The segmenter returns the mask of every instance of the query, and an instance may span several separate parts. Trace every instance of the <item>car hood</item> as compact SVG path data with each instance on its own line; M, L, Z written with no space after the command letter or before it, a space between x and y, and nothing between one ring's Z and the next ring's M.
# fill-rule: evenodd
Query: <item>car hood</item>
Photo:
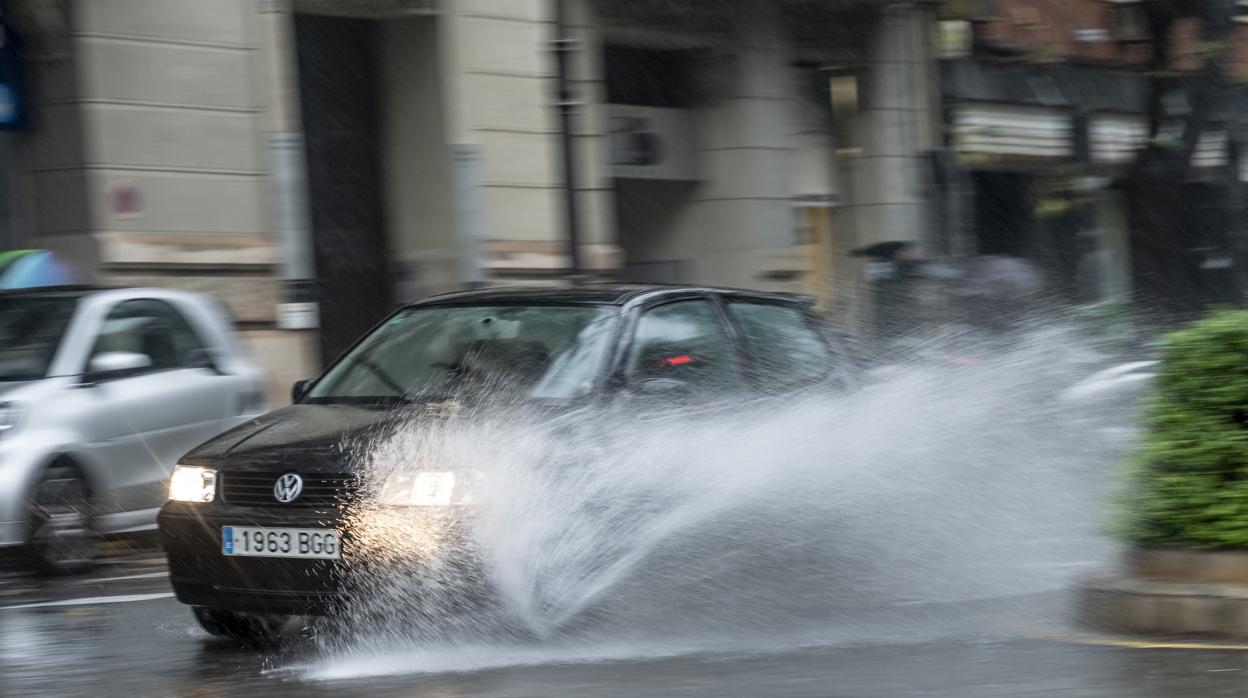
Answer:
M300 404L279 409L245 423L199 446L183 458L184 463L211 466L222 470L255 471L295 468L302 472L349 472L354 456L367 444L401 425L449 419L467 419L429 409L383 410L347 405ZM540 411L547 425L558 425L574 418L579 411L564 406L556 409L545 408Z
M224 433L196 448L184 457L183 462L208 465L227 470L268 470L294 467L305 472L341 472L350 468L349 455L352 447L388 426L414 418L409 414L344 405L292 405L266 414Z

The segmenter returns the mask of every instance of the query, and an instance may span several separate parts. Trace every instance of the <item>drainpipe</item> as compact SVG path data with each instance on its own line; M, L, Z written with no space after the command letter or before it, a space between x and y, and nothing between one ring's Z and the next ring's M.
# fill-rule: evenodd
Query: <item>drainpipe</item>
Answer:
M269 106L270 122L266 138L280 247L283 289L277 312L278 328L290 330L309 330L318 327L313 250L307 203L307 188L304 141L299 110L299 94L294 42L293 19L289 0L268 0L259 4L262 29L267 37L269 92L271 99Z
M569 73L570 56L576 51L576 40L570 37L567 24L566 0L553 0L556 37L552 43L552 50L556 59L558 90L557 104L560 120L562 160L564 173L564 205L569 278L574 285L584 280L579 251L579 227L578 204L576 194L575 157L573 127L573 114L577 103L573 98Z

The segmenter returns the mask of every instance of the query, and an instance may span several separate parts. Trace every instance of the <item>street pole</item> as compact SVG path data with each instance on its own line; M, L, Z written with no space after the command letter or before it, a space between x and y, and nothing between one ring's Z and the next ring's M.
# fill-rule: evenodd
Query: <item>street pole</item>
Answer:
M551 43L557 65L558 96L557 103L560 119L562 157L564 173L564 201L569 280L574 284L584 281L580 260L578 203L576 193L575 158L573 124L573 113L576 107L571 88L569 69L571 54L576 50L575 41L569 36L566 13L566 0L553 0L554 6L556 39Z

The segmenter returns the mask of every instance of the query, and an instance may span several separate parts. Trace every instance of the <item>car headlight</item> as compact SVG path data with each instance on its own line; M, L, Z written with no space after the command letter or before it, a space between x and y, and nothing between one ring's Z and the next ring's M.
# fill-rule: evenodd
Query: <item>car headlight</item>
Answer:
M20 424L25 413L24 407L20 404L15 402L8 401L6 402L0 402L0 438L2 438L16 429Z
M180 465L175 467L170 479L169 490L169 499L174 501L193 502L211 502L215 497L217 471L213 468Z
M381 487L376 500L381 505L402 506L439 506L468 505L474 502L478 484L482 478L481 473L440 471L416 471L395 474L386 478Z

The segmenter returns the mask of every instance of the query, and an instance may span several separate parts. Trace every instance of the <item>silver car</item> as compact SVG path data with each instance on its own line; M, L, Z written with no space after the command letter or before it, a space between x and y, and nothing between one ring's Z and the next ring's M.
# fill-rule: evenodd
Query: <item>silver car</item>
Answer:
M51 573L75 571L90 566L100 536L152 529L166 493L163 485L178 458L196 445L265 411L265 375L239 348L231 323L213 300L199 294L163 289L101 289L75 288L0 292L0 547L26 546L36 569Z

